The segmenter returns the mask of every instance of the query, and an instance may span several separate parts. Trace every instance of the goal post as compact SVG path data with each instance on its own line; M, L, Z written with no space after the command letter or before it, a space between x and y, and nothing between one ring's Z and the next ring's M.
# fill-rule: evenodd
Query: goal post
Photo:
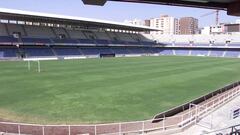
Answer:
M37 63L37 72L39 72L40 74L41 70L41 65L40 60L27 60L27 67L29 71L33 68L34 68L34 65L33 67L31 63Z

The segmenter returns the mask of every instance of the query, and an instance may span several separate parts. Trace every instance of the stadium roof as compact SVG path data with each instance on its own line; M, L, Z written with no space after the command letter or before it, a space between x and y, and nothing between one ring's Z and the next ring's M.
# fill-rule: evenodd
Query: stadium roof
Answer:
M204 8L213 9L223 10L227 10L228 15L231 15L240 16L240 0L96 0L82 0L85 4L104 5L106 2L107 1L129 2L142 3L158 4L165 5L181 6L190 7Z
M78 25L86 27L96 27L103 28L116 29L134 31L159 31L160 29L150 27L146 26L138 26L130 24L116 22L103 20L94 19L79 17L69 16L53 14L43 13L26 11L10 9L0 8L0 19L14 20L21 21L37 22L52 23L61 24L74 25Z

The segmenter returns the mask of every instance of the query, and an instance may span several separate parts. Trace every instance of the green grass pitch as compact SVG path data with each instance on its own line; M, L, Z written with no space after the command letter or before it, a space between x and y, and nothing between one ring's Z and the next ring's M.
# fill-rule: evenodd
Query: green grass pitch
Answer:
M159 56L161 57L118 58L76 60L54 61L41 61L41 73L37 73L37 63L32 62L32 71L27 71L27 62L0 62L0 118L15 121L46 124L53 123L70 124L115 122L150 119L156 114L196 98L202 95L210 92L229 83L236 81L240 79L240 59L220 58L192 57Z

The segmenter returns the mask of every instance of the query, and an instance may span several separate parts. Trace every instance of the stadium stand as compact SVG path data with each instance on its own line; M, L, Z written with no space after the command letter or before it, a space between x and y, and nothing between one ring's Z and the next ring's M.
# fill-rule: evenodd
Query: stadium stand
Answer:
M82 55L80 51L79 51L77 47L69 47L71 48L67 47L54 47L53 49L55 52L57 56L73 56L77 55L75 56Z
M49 20L53 19L51 23L38 22L26 23L11 23L11 20L6 23L0 23L0 39L1 48L0 59L13 58L44 57L60 57L83 56L93 55L98 57L102 54L115 54L121 56L140 55L138 56L153 55L171 55L194 56L228 57L238 58L240 53L238 47L240 47L240 41L237 35L170 35L162 35L156 36L140 33L146 31L157 30L140 26L136 27L130 26L125 27L125 24L120 24L100 22L95 22L93 19L91 26L86 27L85 25L80 24L68 25L64 20L67 18L58 18L59 22L54 23L54 16L46 15ZM74 22L84 22L85 20L73 18L68 18L74 20ZM23 14L21 20L28 19L26 14ZM31 13L30 17L35 17ZM13 12L11 16L15 15ZM90 25L89 21L86 22Z
M189 55L189 51L187 50L175 50L175 54L178 55L182 55L186 56Z
M97 48L82 48L80 49L83 54L86 55L99 55L100 54L100 50Z
M7 30L6 24L0 24L0 36L9 36L9 32Z
M224 52L225 51L219 50L212 50L209 56L218 57L222 57Z
M13 35L14 33L18 33L22 36L24 37L28 35L27 34L25 30L23 25L9 24L6 25L9 32L9 35Z
M67 30L71 38L76 39L87 39L82 32L83 31L78 30L74 30L70 29L68 30Z
M124 47L122 47L118 48L114 47L110 49L114 52L116 53L114 54L123 54L121 55L126 54L130 54L130 52Z
M129 48L126 46L138 45L145 46L156 45L156 43L150 39L148 39L144 36L140 34L113 32L90 30L70 29L58 27L38 26L34 26L14 24L1 24L1 36L0 41L2 45L6 44L13 45L13 43L17 43L22 45L20 49L14 49L5 48L7 49L2 49L1 58L6 57L12 56L16 57L20 52L24 54L23 57L42 57L63 56L88 55L100 55L101 53L108 54L114 53L117 54L137 54L152 53L152 49L138 48ZM114 48L115 44L125 46L124 48ZM100 45L104 46L102 48L90 47L93 46L98 46ZM13 37L14 34L18 34L17 38ZM112 47L105 47L112 44ZM2 55L4 54L10 54L8 55Z
M25 36L27 37L36 38L55 38L55 36L53 32L54 31L51 31L50 27L46 27L42 26L43 27L35 26L24 26L24 28L29 36Z
M208 56L208 50L192 50L191 53L192 56Z
M25 47L21 48L23 52L24 52L27 57L49 57L54 56L54 54L50 48L46 47Z
M226 51L225 56L225 57L229 57L238 58L240 53L239 51Z
M7 46L5 47L0 47L0 57L1 59L12 58L16 58L17 56L17 48L13 47Z

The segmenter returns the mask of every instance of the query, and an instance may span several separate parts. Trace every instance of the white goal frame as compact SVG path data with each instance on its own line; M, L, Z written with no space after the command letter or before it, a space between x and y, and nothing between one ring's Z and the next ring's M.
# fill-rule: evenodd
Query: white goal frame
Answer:
M39 72L40 74L41 70L41 65L40 60L27 60L27 67L29 71L32 69L31 64L31 62L37 62L37 72Z

